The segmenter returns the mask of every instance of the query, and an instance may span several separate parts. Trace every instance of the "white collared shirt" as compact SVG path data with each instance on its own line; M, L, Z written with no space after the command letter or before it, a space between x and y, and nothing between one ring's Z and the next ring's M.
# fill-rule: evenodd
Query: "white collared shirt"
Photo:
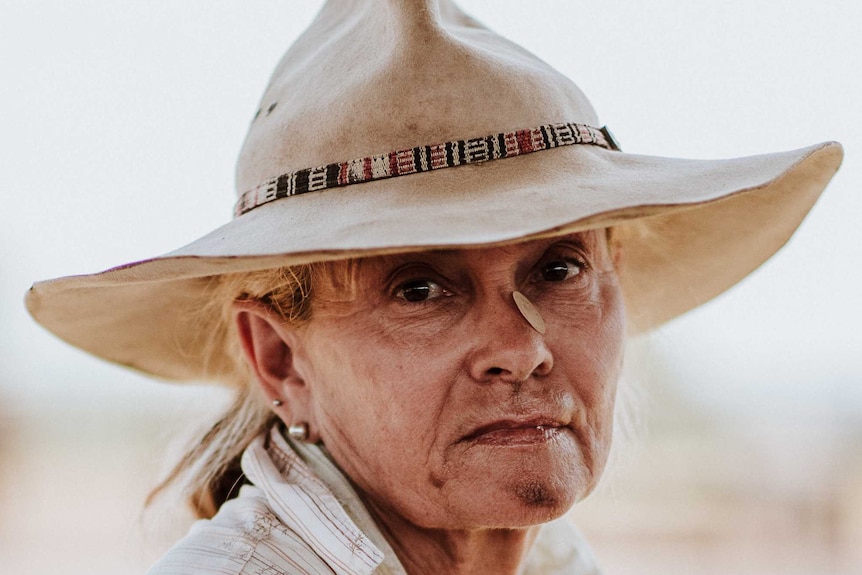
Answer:
M406 575L405 570L350 484L320 446L288 442L277 427L254 440L242 456L242 469L251 484L243 486L238 496L226 502L213 519L196 522L187 535L153 566L147 575L189 575L198 574L245 575ZM595 575L599 573L585 541L567 519L560 519L543 526L530 552L522 575Z

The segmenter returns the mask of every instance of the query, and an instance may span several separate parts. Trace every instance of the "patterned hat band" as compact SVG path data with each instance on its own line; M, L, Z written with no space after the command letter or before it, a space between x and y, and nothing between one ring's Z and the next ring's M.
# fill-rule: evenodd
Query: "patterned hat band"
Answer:
M559 123L481 137L407 149L292 172L275 177L241 195L235 206L235 216L240 216L264 204L286 197L376 180L517 156L557 147L578 144L596 145L612 151L620 151L619 145L605 126L600 129L578 123Z

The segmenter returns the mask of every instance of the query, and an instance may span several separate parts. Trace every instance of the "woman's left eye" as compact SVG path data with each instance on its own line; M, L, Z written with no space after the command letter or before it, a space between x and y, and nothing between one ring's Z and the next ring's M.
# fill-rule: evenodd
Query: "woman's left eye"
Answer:
M557 260L544 263L538 271L539 278L533 281L563 282L576 276L582 272L584 267L582 263L572 260Z
M420 302L452 294L436 283L430 280L412 280L402 284L395 290L395 296L410 302Z

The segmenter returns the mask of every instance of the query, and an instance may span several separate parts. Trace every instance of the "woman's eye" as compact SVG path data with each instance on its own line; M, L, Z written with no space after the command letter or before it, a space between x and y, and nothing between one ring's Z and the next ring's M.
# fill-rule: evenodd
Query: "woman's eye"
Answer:
M395 292L396 297L403 299L409 302L419 302L447 295L451 294L435 282L428 280L413 280L400 285Z
M543 264L540 270L541 279L544 281L555 282L559 282L567 280L581 273L583 266L581 263L571 260L560 260L558 261L551 261Z

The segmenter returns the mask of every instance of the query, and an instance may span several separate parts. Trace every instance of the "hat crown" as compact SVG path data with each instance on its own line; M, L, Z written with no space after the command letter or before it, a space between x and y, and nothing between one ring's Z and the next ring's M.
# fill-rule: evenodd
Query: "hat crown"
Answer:
M594 110L584 95L572 82L526 50L483 27L447 0L329 0L303 35L288 50L274 72L246 138L237 166L237 193L244 192L277 175L374 154L559 122L572 122L598 126Z

